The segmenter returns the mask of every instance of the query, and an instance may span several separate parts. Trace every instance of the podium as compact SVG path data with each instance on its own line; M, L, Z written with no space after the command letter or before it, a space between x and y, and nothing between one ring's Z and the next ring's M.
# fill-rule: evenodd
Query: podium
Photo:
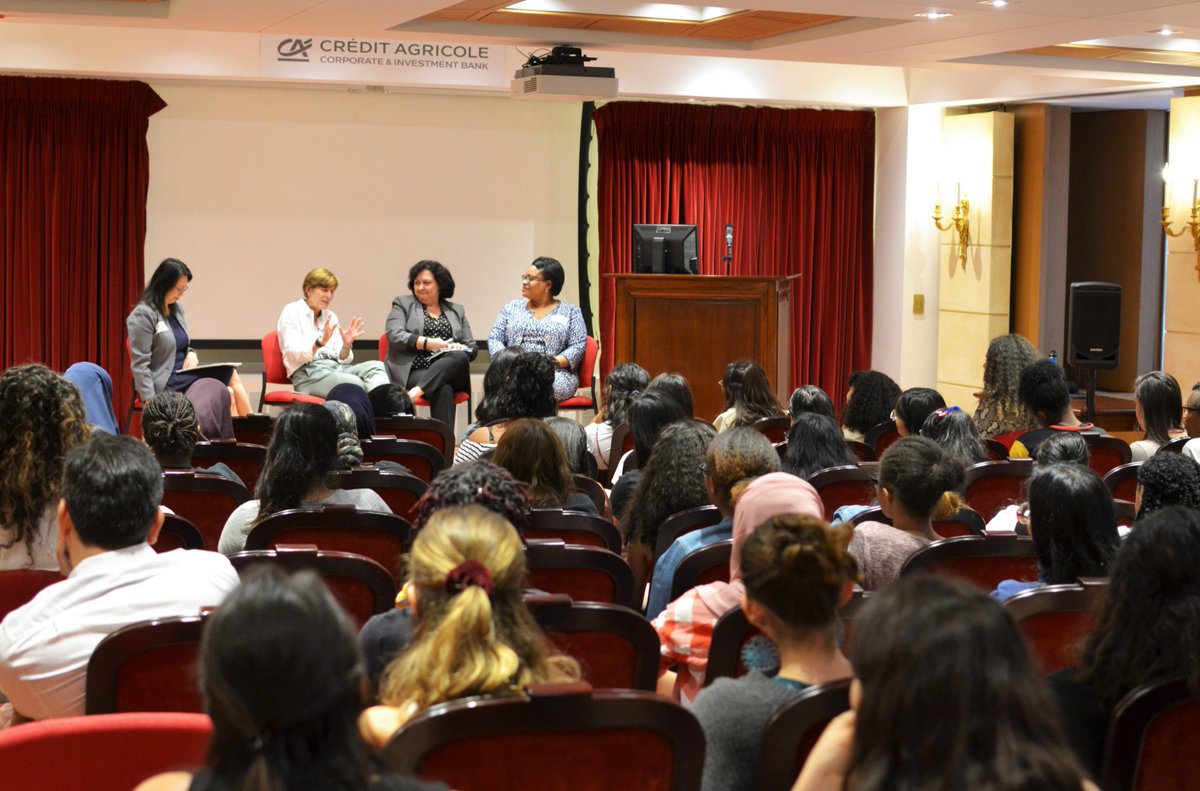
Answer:
M618 274L605 276L615 280L615 320L614 363L636 362L653 376L664 371L678 372L687 378L693 390L695 415L710 421L725 408L720 384L727 363L740 359L752 359L762 366L785 408L790 392L791 330L791 290L793 278Z

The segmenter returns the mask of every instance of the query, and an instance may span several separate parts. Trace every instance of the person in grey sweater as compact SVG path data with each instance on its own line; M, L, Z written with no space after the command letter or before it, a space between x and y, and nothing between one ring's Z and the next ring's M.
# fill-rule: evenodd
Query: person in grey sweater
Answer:
M849 525L831 526L809 515L784 515L771 518L748 537L739 557L746 590L742 605L746 618L774 643L779 655L779 671L772 678L757 670L737 679L720 678L698 695L692 710L705 731L706 745L702 791L750 791L755 787L758 759L764 728L773 713L808 687L851 677L852 668L836 642L837 608L849 599L858 567L847 549L852 534Z

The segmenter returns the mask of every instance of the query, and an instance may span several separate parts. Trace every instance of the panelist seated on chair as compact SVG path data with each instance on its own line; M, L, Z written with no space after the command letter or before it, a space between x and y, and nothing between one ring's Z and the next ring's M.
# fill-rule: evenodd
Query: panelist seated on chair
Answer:
M354 505L357 509L391 513L391 509L379 495L370 489L329 489L327 477L340 467L338 452L338 427L333 415L321 405L299 404L288 409L277 418L255 492L256 498L239 505L229 516L222 531L218 547L221 553L228 555L244 550L247 537L254 526L264 518L279 511L308 506L335 504Z
M552 359L555 370L553 390L556 400L561 401L574 395L579 387L579 368L586 348L587 332L580 309L576 305L557 299L566 278L561 263L554 258L540 257L533 261L521 278L521 297L507 303L496 318L488 337L489 352L493 357L505 347L519 345L527 351L546 355Z
M123 626L158 617L196 614L203 607L217 607L239 580L229 560L216 553L187 549L158 554L152 548L165 518L159 506L162 494L162 473L147 447L132 437L101 435L69 454L64 469L63 498L58 507L58 561L67 579L43 589L30 603L10 613L0 625L0 689L12 705L1 718L15 722L84 715L87 664L94 648L105 637Z
M199 424L191 401L182 393L167 391L157 395L144 405L142 420L143 439L150 448L162 469L193 470L198 473L217 475L244 485L244 481L226 464L218 462L207 468L195 468L192 463L192 455L200 436Z
M338 384L352 384L367 390L375 415L399 414L400 408L382 362L375 360L354 364L352 343L365 332L363 318L355 316L346 326L341 326L336 315L329 308L339 284L338 278L326 268L316 268L307 273L302 284L304 298L285 306L277 323L278 340L286 372L296 391L324 398Z
M407 286L412 294L395 297L386 321L387 351L386 369L395 387L406 390L411 399L422 397L429 401L432 417L445 423L453 429L455 421L455 393L470 390L470 363L477 355L476 344L463 306L449 301L455 293L455 282L449 270L438 261L422 260L409 269Z

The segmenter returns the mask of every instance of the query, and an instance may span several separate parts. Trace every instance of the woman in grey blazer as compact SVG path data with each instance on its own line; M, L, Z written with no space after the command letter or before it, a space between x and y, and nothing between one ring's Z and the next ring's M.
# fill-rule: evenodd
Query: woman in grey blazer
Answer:
M455 283L449 271L437 261L422 260L409 269L408 284L411 294L396 297L386 322L388 349L386 366L390 379L398 388L406 389L411 398L424 397L430 404L432 417L448 424L453 431L455 416L455 393L470 388L469 364L477 354L476 344L462 306L449 301L455 291Z

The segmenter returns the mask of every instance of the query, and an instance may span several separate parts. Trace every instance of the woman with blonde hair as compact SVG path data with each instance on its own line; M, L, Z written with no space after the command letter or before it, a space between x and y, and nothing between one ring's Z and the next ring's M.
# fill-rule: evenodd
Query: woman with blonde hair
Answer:
M580 675L576 660L555 652L522 600L525 567L524 548L516 529L500 516L477 505L439 510L416 536L409 560L409 581L406 587L417 623L413 644L387 667L381 684L380 698L384 705L366 710L361 725L368 741L382 747L413 714L438 703L476 695L516 693L529 684L575 681Z

